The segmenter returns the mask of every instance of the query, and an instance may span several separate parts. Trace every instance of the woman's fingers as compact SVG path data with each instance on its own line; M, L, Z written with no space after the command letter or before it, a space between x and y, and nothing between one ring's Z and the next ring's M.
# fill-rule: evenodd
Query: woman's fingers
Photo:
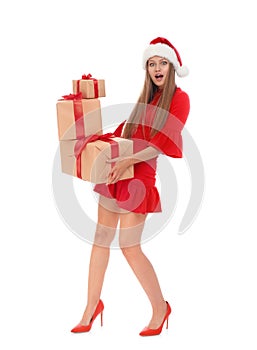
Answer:
M110 172L108 178L108 183L114 183L118 181L122 174L122 169L121 169L116 166L114 166Z
M113 183L118 181L124 172L128 167L130 164L130 163L129 159L122 159L116 162L116 163L111 170L109 175L108 177L109 183Z
M108 177L108 184L110 184L114 183L118 181L118 177L114 174L110 174Z

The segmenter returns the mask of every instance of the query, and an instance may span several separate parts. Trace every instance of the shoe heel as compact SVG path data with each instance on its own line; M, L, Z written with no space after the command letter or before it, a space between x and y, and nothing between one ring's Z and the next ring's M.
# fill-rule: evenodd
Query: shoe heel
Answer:
M101 328L103 325L103 312L101 312Z
M168 329L168 323L169 317L167 317L166 324L166 329Z

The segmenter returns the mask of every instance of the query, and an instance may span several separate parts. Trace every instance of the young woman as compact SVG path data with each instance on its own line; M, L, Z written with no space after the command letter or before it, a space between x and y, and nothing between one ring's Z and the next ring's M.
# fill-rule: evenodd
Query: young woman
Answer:
M100 297L110 252L110 245L114 237L119 222L119 242L121 250L144 290L152 306L152 317L148 325L140 332L141 336L157 335L161 333L164 323L168 321L171 310L169 303L165 300L156 274L152 265L141 249L140 241L147 213L161 212L161 206L159 194L155 184L157 157L161 153L171 157L182 158L182 139L181 132L188 116L190 107L188 95L175 84L175 74L181 77L188 75L188 69L183 65L179 54L176 49L167 39L158 37L150 42L143 55L143 66L146 71L144 86L137 103L128 120L119 125L115 132L116 136L134 140L134 153L130 157L114 159L115 163L109 175L108 184L96 185L94 189L99 194L98 217L94 241L92 248L89 268L87 305L81 321L71 332L77 333L90 331L95 318L103 313L104 305ZM134 168L134 178L119 181L122 174L132 164Z

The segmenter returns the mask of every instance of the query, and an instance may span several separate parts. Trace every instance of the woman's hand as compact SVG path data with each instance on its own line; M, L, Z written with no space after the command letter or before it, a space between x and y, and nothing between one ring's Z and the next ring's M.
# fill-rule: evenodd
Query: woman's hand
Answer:
M108 176L107 184L112 184L118 181L120 181L119 180L127 168L133 164L133 163L132 159L128 158L116 158L112 159L105 161L110 164L115 162L116 163L111 170Z

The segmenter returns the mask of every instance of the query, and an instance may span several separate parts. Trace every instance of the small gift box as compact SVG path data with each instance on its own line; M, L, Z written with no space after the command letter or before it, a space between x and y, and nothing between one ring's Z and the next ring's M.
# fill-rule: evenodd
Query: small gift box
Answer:
M83 99L81 93L77 94L72 94L63 96L63 99L58 100L56 105L57 111L57 116L58 130L59 140L68 140L80 138L88 135L95 134L102 134L102 121L100 101L97 99Z
M82 78L79 80L74 80L72 81L73 87L73 93L76 94L80 92L82 93L82 98L87 99L92 99L106 96L105 91L105 80L101 79L97 79L93 78L91 74L87 74L89 75L82 75Z
M133 141L127 139L116 137L112 134L106 134L102 135L92 135L82 140L74 140L70 141L64 140L60 142L60 148L62 155L61 159L62 161L62 170L63 172L90 182L97 184L102 183L106 183L110 172L115 163L108 163L105 161L118 157L128 156L133 154ZM124 179L133 178L134 174L134 169L131 165L123 174L120 180Z

